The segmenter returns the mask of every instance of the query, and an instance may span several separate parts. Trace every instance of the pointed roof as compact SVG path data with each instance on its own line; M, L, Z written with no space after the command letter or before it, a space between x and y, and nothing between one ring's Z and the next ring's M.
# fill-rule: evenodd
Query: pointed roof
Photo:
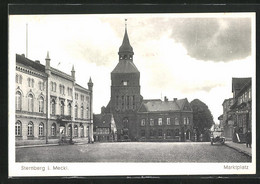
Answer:
M128 52L133 53L133 49L131 45L130 44L129 37L128 39L127 28L125 24L125 32L122 44L119 49L119 53L124 52Z
M92 81L91 76L88 83L92 83Z
M47 53L46 60L50 60L49 53L49 51L47 51Z
M234 92L236 90L241 90L245 84L249 82L250 80L251 82L251 78L249 77L247 78L232 78L232 92Z
M139 73L138 69L137 68L134 64L133 62L127 60L123 62L122 61L117 64L117 65L112 72L113 73Z
M75 72L74 65L73 63L72 70L70 71Z

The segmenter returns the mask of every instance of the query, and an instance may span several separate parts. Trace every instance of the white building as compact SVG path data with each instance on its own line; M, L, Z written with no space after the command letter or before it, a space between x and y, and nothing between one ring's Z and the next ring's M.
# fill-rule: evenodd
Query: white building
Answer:
M15 131L16 141L23 140L33 140L46 139L46 141L53 139L59 139L63 137L68 139L73 138L79 138L93 141L93 129L92 92L93 84L90 77L87 89L77 84L75 78L75 71L73 66L70 75L51 67L51 60L48 52L47 54L45 66L38 61L33 61L27 58L23 55L16 55L16 89L15 93L16 111L15 118L16 116Z

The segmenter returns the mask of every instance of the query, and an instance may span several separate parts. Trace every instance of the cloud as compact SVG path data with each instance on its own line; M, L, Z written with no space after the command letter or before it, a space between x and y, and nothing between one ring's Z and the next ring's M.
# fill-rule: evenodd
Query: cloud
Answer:
M221 61L228 62L234 60L241 59L245 58L251 54L251 23L249 18L195 18L191 18L187 19L180 19L173 22L172 28L172 32L171 37L178 42L182 43L187 50L187 54L192 57L197 59L207 61L209 60L217 62Z

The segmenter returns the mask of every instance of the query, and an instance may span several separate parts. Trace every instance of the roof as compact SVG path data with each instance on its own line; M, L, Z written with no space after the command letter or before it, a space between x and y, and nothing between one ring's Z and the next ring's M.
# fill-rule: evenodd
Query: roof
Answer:
M85 88L76 83L76 87L80 88L79 89L88 91L89 90Z
M106 128L110 128L111 124L111 122L112 114L108 113L110 114L94 114L93 117L93 122L95 129L96 127L103 128L101 127Z
M232 78L232 92L234 92L234 90L241 90L245 84L249 82L250 80L251 82L251 78Z
M119 53L124 52L133 53L133 49L131 45L130 44L127 32L127 29L125 29L125 32L122 44L119 49Z
M171 101L163 101L159 99L155 99L157 100L143 100L143 101L139 110L139 112L155 112L174 111L178 111L183 109L185 103L188 102L187 99L183 99Z
M40 72L45 72L45 66L41 64L38 62L33 61L27 58L23 55L20 55L16 54L16 62L19 63L20 63L30 68L32 68Z
M68 74L61 71L52 67L51 68L51 72L57 75L65 78L73 81L73 77L70 75L68 75Z
M137 68L132 61L128 60L123 60L125 61L119 61L119 62L112 72L113 73L139 73L138 69Z

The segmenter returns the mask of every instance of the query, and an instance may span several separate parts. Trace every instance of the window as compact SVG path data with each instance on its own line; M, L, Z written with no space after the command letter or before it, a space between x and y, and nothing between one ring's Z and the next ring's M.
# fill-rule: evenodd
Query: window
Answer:
M145 126L145 119L142 119L141 122L141 126Z
M135 109L135 96L133 96L133 109Z
M248 98L251 99L251 89L249 89L248 94Z
M51 127L51 136L56 136L56 124L54 122Z
M84 137L84 126L82 124L80 127L80 136L83 137Z
M19 83L22 84L22 75L19 75Z
M154 134L156 133L155 130L151 129L150 130L150 135L151 137L156 135Z
M54 84L54 92L56 92L56 83L54 82L53 86Z
M32 79L31 82L31 87L34 87L34 79Z
M54 115L55 115L56 111L55 105L55 101L56 100L52 99L51 104L51 114Z
M78 93L75 93L75 99L78 100Z
M158 118L158 125L162 125L162 118Z
M28 87L31 87L31 79L30 78L26 79L28 80ZM17 80L18 80L18 79L17 78Z
M124 96L122 96L122 109L124 109Z
M31 122L29 122L28 127L28 134L26 135L30 136L33 136L33 123Z
M21 122L19 121L18 120L15 124L15 136L21 136Z
M16 93L16 110L21 110L22 105L21 101L22 102L21 100L23 99L21 98L22 96L20 92L18 90Z
M177 117L175 119L175 125L179 125L179 121Z
M64 115L64 103L65 102L61 101L61 105L60 110L61 111L60 114L63 115Z
M79 106L75 105L75 118L78 118L78 107Z
M128 81L123 81L123 86L127 86L128 85Z
M175 129L175 136L179 136L179 129Z
M84 109L82 105L81 107L81 119L85 118L84 117Z
M77 137L78 137L78 126L76 124L74 127L74 136Z
M71 125L68 126L68 131L67 135L70 136L71 136Z
M39 102L39 112L42 113L44 112L44 101L43 97L40 97Z
M68 115L72 116L70 115L72 115L71 104L70 102L68 105Z
M39 128L39 136L43 136L44 134L44 127L43 123L40 123Z
M166 135L168 136L172 136L172 131L169 129L167 129Z
M51 91L54 91L54 84L51 80Z
M33 112L33 96L34 95L30 94L28 96L28 110L29 112Z
M127 96L127 109L129 109L129 96Z
M141 130L141 134L140 132L141 136L141 137L145 137L145 130Z
M186 117L183 118L184 122L183 122L185 126L187 124L186 119Z
M86 108L87 112L86 113L88 119L89 117L89 107Z
M170 118L167 118L167 125L168 125L172 124L170 122Z
M154 126L154 120L152 119L150 119L150 126Z
M17 73L16 75L16 83L19 83L18 79L19 81L19 77Z
M158 136L162 136L162 129L158 129Z
M187 117L187 124L188 126L190 122L189 121L189 117Z

